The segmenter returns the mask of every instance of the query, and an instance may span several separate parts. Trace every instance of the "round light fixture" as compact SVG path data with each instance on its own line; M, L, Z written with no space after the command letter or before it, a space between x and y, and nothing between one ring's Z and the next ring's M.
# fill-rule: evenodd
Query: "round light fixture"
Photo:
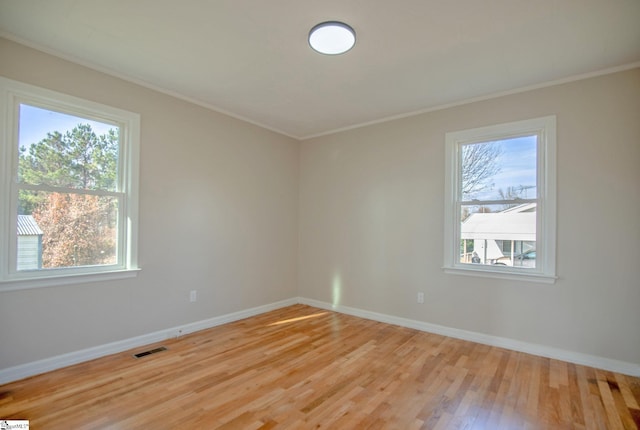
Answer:
M320 53L330 55L336 55L344 53L350 50L355 44L355 32L352 27L344 23L335 21L330 21L321 23L313 27L309 34L309 44L314 50Z

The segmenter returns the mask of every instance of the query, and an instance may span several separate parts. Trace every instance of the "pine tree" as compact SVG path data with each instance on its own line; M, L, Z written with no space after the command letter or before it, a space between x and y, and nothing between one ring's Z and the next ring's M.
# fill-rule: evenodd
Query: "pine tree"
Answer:
M48 268L114 263L116 248L116 202L114 198L81 193L73 190L92 190L115 191L117 176L118 134L114 128L104 135L97 136L89 124L79 124L74 129L63 134L57 131L49 133L45 139L30 146L29 151L21 147L19 157L19 182L26 185L44 185L53 191L37 191L21 188L19 199L19 213L32 215L44 233L42 250L43 267Z

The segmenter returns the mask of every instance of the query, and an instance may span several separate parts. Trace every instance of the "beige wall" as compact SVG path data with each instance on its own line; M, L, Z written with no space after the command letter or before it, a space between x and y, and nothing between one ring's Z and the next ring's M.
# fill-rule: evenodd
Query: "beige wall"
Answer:
M299 142L191 104L0 39L0 75L13 79L136 112L141 114L140 216L139 259L142 270L136 279L34 289L25 291L0 293L0 369L95 346L295 297L297 293L297 227ZM188 301L191 289L198 289L199 299L195 304Z
M318 138L301 143L232 118L0 39L0 72L3 76L140 113L142 118L140 209L140 276L128 280L0 293L0 369L299 296L451 327L640 364L640 253L635 250L640 242L640 69L489 100ZM558 282L554 285L463 277L443 274L444 133L451 131L553 114L558 116ZM199 290L199 301L193 305L187 298L190 289ZM426 304L416 304L416 292L425 291Z
M640 363L640 81L640 69L628 71L465 105L306 141L301 148L299 296L440 325L467 330L634 363ZM558 188L557 283L553 285L467 277L443 273L444 136L445 132L557 114ZM417 291L424 291L426 304L416 304Z

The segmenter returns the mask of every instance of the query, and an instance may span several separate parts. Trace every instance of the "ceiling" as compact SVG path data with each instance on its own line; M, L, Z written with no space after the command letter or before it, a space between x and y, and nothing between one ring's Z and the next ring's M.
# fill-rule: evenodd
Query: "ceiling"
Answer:
M77 62L180 97L298 139L315 136L476 99L640 63L640 0L269 0L0 0L0 35ZM336 19L350 24L357 33L356 47L341 56L319 55L308 46L307 33L316 23Z

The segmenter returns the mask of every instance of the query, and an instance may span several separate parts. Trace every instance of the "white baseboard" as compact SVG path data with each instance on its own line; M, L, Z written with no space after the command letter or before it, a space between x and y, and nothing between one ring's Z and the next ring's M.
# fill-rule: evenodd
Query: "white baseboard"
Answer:
M175 327L166 329L135 337L44 359L0 370L0 384L7 383L93 359L121 352L190 333L250 317L298 303L296 298L286 300L261 306Z
M539 356L545 357L633 376L640 377L640 364L627 362L541 345L459 329L398 317L350 307L332 304L311 299L298 298L299 303L323 309L330 310L358 317L396 325L445 336L503 348Z
M330 310L354 316L450 337L503 348L606 370L633 376L640 377L640 364L625 362L531 343L428 323L345 306L335 306L329 303L298 297L220 316L98 346L12 367L0 370L0 385L86 361L121 352L179 336L214 327L296 304L303 304L323 309Z

